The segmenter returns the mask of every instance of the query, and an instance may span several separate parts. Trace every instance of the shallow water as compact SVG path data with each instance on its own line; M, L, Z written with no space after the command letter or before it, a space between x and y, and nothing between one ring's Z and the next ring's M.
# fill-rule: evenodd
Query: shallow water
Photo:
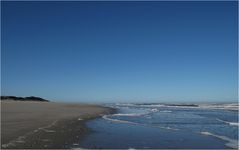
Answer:
M87 122L88 127L92 129L93 133L86 136L81 143L81 148L156 148L162 148L166 149L173 148L179 148L183 149L187 148L196 149L217 149L238 148L238 111L234 111L225 109L212 109L209 107L198 107L176 106L157 105L123 104L111 104L110 106L118 109L118 114L104 116L98 119Z

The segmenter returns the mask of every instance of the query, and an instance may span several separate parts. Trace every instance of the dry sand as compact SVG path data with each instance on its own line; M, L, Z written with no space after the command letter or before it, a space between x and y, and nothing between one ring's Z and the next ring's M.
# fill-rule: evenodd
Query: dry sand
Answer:
M1 101L1 142L2 148L62 148L66 148L72 143L79 144L80 137L86 133L87 129L84 125L84 121L93 118L109 113L113 112L113 110L109 108L104 107L95 105L77 104L70 104L49 102L13 101L7 101Z

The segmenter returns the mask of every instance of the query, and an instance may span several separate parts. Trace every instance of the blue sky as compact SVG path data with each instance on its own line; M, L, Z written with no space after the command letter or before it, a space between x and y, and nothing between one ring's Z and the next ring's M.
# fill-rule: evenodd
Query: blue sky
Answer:
M237 2L233 2L2 2L2 48L1 52L2 70L2 82L1 89L2 95L28 96L33 95L57 101L104 102L183 102L206 101L210 102L221 101L237 101L237 35L238 9Z

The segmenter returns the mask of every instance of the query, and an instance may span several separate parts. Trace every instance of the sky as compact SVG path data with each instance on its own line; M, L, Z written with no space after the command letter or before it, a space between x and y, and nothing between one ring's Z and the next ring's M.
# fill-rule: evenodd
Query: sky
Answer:
M220 2L104 2L81 2L2 2L1 19L1 95L30 96L38 96L55 101L84 102L215 102L222 101L226 102L237 101L238 51L238 35L238 7L236 1Z

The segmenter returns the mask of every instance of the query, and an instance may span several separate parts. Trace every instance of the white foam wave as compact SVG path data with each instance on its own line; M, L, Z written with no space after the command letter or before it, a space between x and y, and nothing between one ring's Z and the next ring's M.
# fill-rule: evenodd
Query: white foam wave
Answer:
M238 141L234 139L228 138L230 137L222 136L218 135L210 133L211 132L200 132L201 134L215 137L228 142L229 143L224 144L227 146L234 149L238 149Z
M180 130L178 129L169 127L157 126L155 126L162 129L173 130Z
M133 124L139 124L137 123L128 121L116 119L114 119L107 117L110 115L104 115L102 118L109 121L114 122L122 123Z
M152 112L158 112L159 110L155 108L151 109Z
M144 107L148 108L157 107L162 107L166 105L162 104L141 104L127 103L117 103L114 105L121 107L142 107L146 108Z
M177 108L199 108L198 105L188 104L169 104L165 103L167 104L140 104L135 106L150 108L156 108L165 107L172 108L176 107Z
M125 106L123 107L132 106L137 106L135 104L131 103L116 103L116 106Z
M173 111L167 110L163 110L159 112L166 113L171 113Z
M235 126L239 126L239 123L237 122L230 122L219 119L217 119L218 121L223 122L230 125Z
M125 107L136 107L153 108L165 107L174 108L189 108L196 109L200 108L205 109L221 109L230 110L234 110L238 111L239 109L239 104L237 103L220 104L198 104L198 107L187 105L189 106L184 105L180 105L174 104L176 105L162 104L141 104L125 103L117 103L116 106Z
M126 114L122 114L118 113L120 114L114 114L111 116L131 116L132 117L145 115L146 114L134 113Z
M238 111L239 109L239 105L235 103L231 103L233 104L203 104L199 105L200 108L209 109L218 109L231 110Z
M134 117L138 117L147 115L160 111L158 109L154 108L152 109L151 109L148 111L144 113L127 113L123 114L125 113L121 113L110 115L113 116L125 116Z
M149 108L156 107L165 107L165 105L161 104L149 104L151 105L146 104L148 105L142 104L138 106L143 107L151 107Z
M151 125L139 123L129 121L116 119L114 119L108 117L113 115L104 115L102 118L104 119L112 122L123 123L136 125L149 126L163 129L172 130L179 130L174 128L169 127L165 127L157 125Z

